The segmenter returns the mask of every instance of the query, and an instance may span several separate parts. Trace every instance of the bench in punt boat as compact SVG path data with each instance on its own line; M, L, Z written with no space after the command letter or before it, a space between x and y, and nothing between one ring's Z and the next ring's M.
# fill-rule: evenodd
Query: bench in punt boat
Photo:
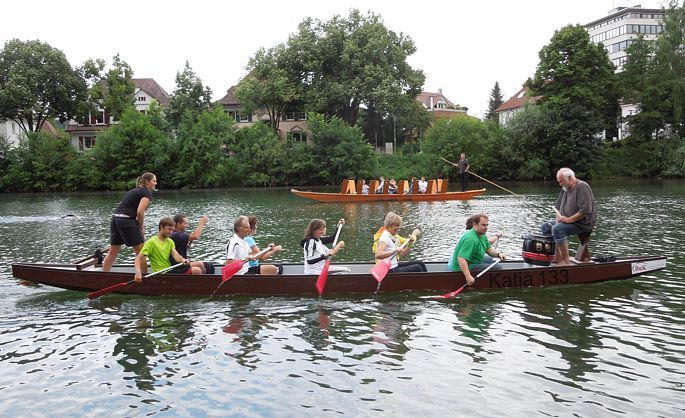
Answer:
M221 268L217 266L215 275L193 275L161 274L145 279L140 283L119 288L118 293L158 296L208 296L251 295L255 296L294 295L318 296L315 286L317 275L303 275L303 264L285 264L283 276L259 276L253 275L235 276L221 285ZM579 284L613 280L626 279L665 268L667 259L663 256L618 257L615 261L579 263L566 266L534 266L518 260L499 263L500 269L491 269L467 289L479 290ZM371 263L338 263L334 265L348 267L351 272L342 274L329 274L325 294L363 294L400 292L442 293L455 290L466 282L462 273L449 272L445 262L427 262L428 273L389 273L378 288L377 281L370 275ZM16 263L12 265L13 276L20 279L65 289L91 292L131 280L135 268L131 265L117 265L109 272L101 272L101 266L95 264L95 260L87 260L80 264L56 264Z
M485 193L486 189L471 190L463 192L454 192L430 193L422 194L418 193L414 194L350 194L302 191L294 189L290 189L292 193L298 196L322 202L332 203L337 202L353 203L358 202L393 201L412 201L416 202L429 201L464 200L468 200Z

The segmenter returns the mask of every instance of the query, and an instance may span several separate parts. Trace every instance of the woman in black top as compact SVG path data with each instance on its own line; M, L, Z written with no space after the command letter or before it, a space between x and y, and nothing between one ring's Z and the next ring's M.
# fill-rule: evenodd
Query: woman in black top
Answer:
M109 271L114 263L122 245L126 245L132 247L136 255L140 252L145 241L144 224L144 214L152 198L152 191L155 189L157 182L156 176L152 173L146 172L139 177L137 181L137 187L127 192L114 212L110 224L110 248L103 262L103 271Z

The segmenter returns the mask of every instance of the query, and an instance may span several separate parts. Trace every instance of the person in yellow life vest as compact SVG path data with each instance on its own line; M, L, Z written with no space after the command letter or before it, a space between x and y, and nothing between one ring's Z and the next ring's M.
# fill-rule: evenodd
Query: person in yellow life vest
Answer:
M383 225L374 235L374 239L372 247L372 252L375 254L379 241L380 238L383 233L386 229ZM397 245L398 247L403 245L410 238L407 238L403 237L398 234L392 235L395 239L399 240ZM396 257L399 261L400 257L399 253Z

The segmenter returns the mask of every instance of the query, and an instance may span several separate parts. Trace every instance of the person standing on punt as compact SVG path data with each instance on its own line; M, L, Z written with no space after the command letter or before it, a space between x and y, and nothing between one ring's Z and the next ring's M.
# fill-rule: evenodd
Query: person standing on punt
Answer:
M388 212L385 217L384 222L384 228L378 241L378 244L375 250L375 259L380 260L392 257L390 261L391 265L389 272L393 273L400 272L426 272L427 268L422 261L404 262L398 262L398 256L406 256L409 252L413 244L417 239L416 235L419 231L415 231L409 238L410 242L404 246L402 250L397 251L401 246L398 234L402 224L402 218L393 212Z
M494 249L485 234L486 234L489 224L489 217L484 212L473 216L473 227L464 234L459 241L453 253L451 267L451 271L462 271L469 286L474 284L475 280L470 269L482 270L490 265L484 263L484 257L486 253L503 261L507 260L504 254Z
M467 191L468 187L468 171L470 167L469 161L466 157L464 152L462 152L458 161L456 165L458 166L459 170L459 175L462 188L461 191Z
M332 250L324 245L334 243L335 236L325 236L327 227L325 221L321 219L312 219L305 230L303 238L299 244L303 247L304 255L304 274L309 275L317 275L321 273L326 259L331 257L338 253L339 250L345 246L344 241L339 241ZM337 266L330 266L328 271L346 271L348 268L337 268ZM338 222L344 225L345 221L343 218Z
M145 241L144 222L144 214L152 198L152 191L156 189L157 179L153 173L147 172L141 175L137 181L137 187L127 192L113 213L110 224L110 248L103 262L103 266L102 270L105 272L109 271L114 263L122 245L131 246L137 256L143 247Z

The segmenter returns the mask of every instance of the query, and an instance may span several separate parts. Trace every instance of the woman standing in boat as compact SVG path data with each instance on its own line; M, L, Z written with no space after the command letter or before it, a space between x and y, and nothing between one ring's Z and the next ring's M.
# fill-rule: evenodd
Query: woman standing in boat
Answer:
M304 236L300 243L303 248L304 254L304 274L320 274L327 258L334 256L345 245L344 241L339 241L333 249L329 249L324 245L334 243L334 236L325 236L326 230L326 222L321 219L313 219L309 224L304 233ZM336 271L336 266L330 266L329 271ZM346 220L342 219L338 222L344 225ZM348 270L344 267L342 270Z
M137 256L145 243L144 220L144 214L152 198L152 191L156 189L157 181L156 177L153 173L147 172L141 175L137 181L137 187L127 192L113 213L110 224L110 248L103 262L103 271L109 271L117 257L122 245L126 245L132 247Z
M388 212L385 217L384 222L384 230L379 238L377 246L375 250L375 260L381 260L391 257L390 261L391 265L390 272L426 272L427 268L422 261L405 262L399 263L396 256L406 256L417 238L418 231L414 231L410 237L410 242L401 249L400 239L398 233L402 224L402 218L393 212Z

